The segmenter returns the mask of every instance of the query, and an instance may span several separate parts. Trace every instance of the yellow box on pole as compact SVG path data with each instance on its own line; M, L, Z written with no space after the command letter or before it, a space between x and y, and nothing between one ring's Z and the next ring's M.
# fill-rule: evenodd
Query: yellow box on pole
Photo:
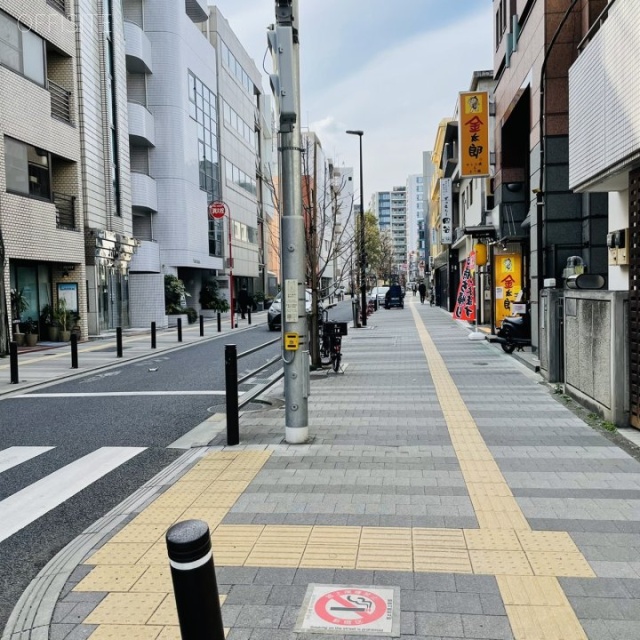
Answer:
M297 351L299 348L299 334L291 332L293 333L284 333L284 346L286 351Z

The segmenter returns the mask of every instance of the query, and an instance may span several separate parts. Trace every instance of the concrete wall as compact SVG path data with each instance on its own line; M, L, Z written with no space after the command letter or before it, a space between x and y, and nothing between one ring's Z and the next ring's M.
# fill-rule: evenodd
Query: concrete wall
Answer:
M628 294L624 292L565 290L564 295L564 341L565 391L617 426L628 426L629 414L629 388L626 320Z

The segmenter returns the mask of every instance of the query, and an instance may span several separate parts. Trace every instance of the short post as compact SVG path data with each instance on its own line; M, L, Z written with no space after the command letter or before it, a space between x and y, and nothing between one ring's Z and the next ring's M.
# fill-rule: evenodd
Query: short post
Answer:
M151 323L151 348L156 350L157 344L156 322L155 321Z
M18 354L18 345L16 341L11 341L9 345L10 357L10 384L19 384Z
M78 369L78 337L76 333L71 333L71 369Z
M202 315L199 316L200 332L200 337L203 337L204 335L204 316Z
M248 317L248 325L251 325L252 323L251 313L251 309L250 305L247 309Z
M123 356L122 330L122 328L117 326L116 331L117 353L117 358L122 358Z
M232 344L230 345L225 345L225 378L227 429L227 445L235 445L239 444L239 424L238 391L237 352L236 345Z
M181 318L177 318L177 336L178 342L182 342L182 320Z
M222 328L221 323L221 312L217 312L217 332L221 332Z
M166 534L166 541L181 636L183 640L224 640L224 630L212 552L209 527L206 522L198 520L185 520L170 527Z

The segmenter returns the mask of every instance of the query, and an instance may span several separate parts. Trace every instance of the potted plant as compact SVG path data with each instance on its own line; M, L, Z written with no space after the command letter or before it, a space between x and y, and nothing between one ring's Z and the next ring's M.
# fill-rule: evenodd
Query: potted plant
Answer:
M200 291L199 301L201 306L201 312L204 317L215 317L218 312L223 313L228 311L230 307L227 301L223 298L219 297L218 292L218 287L216 282L212 280L206 283Z
M252 295L254 304L253 306L255 311L260 311L264 309L265 294L261 291L257 291Z
M67 308L66 300L63 298L58 300L56 307L56 314L60 327L60 339L62 342L66 342L70 341L71 312Z
M40 316L41 326L46 327L48 335L47 339L54 342L58 340L59 327L58 323L57 310L49 304L47 304L41 309Z
M38 323L30 318L24 323L26 343L27 347L33 347L37 345L38 339Z
M21 316L30 306L27 298L24 294L24 290L22 289L11 289L11 307L13 331L13 339L17 342L18 346L24 346L25 342L25 335L21 330L20 324L21 322Z
M77 336L79 341L81 337L81 330L80 321L81 317L79 313L75 312L76 313L71 313L72 320L71 321L71 328L70 333Z
M165 312L170 317L169 326L177 326L177 317L182 316L183 324L187 325L188 317L186 309L186 298L190 296L182 280L172 274L167 274L164 279L165 289Z

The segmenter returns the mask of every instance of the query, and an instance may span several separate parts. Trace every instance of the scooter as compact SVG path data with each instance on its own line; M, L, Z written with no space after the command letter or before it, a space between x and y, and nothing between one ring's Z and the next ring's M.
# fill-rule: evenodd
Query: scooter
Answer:
M530 318L528 312L524 314L506 317L502 322L501 326L497 334L497 341L500 342L503 351L510 354L515 350L522 351L523 347L531 345L531 341Z

